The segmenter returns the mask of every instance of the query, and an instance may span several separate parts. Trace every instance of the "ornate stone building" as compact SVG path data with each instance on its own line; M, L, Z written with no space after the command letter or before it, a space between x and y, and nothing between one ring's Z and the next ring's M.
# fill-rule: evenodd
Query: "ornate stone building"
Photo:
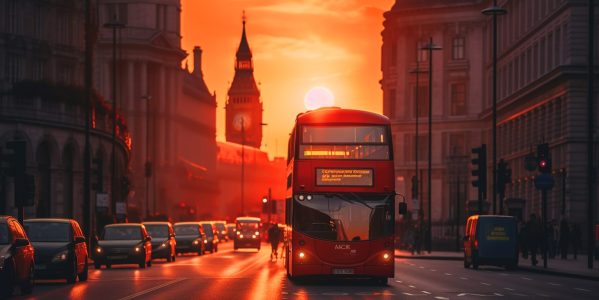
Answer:
M25 208L25 217L68 217L82 220L84 126L85 122L84 101L82 84L83 72L83 57L84 17L82 1L51 2L28 0L18 1L0 0L0 90L0 149L6 151L6 142L14 140L26 141L27 173L34 175L36 188L34 206ZM110 106L97 93L95 97L94 120L91 135L92 156L106 162L110 160L112 145L112 115ZM128 176L128 165L131 147L131 141L125 121L119 118L116 154L117 176L122 179ZM0 214L16 215L14 204L14 186L12 177L0 175ZM124 182L119 180L115 200L125 199L129 191ZM110 190L108 166L104 164L104 180Z
M481 14L481 10L491 5L492 1L476 0L430 1L398 0L385 15L382 54L382 81L384 113L393 120L393 137L396 144L396 169L399 192L410 194L411 186L410 178L415 174L415 104L420 104L419 153L421 186L420 199L426 199L427 126L428 116L428 56L417 49L430 38L444 49L434 52L433 75L433 136L432 216L438 227L433 229L433 235L439 237L446 235L442 225L455 223L457 203L463 212L469 201L477 198L476 190L470 185L470 149L484 143L488 145L489 200L492 196L491 127L492 39L491 18ZM524 158L534 153L538 143L549 142L556 185L549 193L548 208L549 220L559 220L562 214L570 220L583 220L585 216L586 190L586 116L585 112L586 102L587 1L571 0L530 1L500 0L498 5L507 9L508 15L498 16L498 121L497 158L506 160L512 170L513 181L507 185L505 212L527 218L530 213L540 213L540 193L534 188L533 179L538 172L525 171ZM415 99L416 61L421 61L419 77L420 97Z
M205 201L213 201L219 191L216 179L216 96L207 89L201 68L202 52L198 46L193 51L193 73L181 65L188 55L181 47L181 31L180 24L181 4L179 0L99 0L100 25L116 20L126 26L117 31L117 105L127 118L134 143L131 164L134 191L131 210L137 210L139 216L156 213L167 214L176 220L181 213L176 204L184 202L192 215L200 213ZM112 45L113 30L102 26L99 36L95 79L99 90L108 98L112 93ZM151 162L151 177L146 177L146 161Z

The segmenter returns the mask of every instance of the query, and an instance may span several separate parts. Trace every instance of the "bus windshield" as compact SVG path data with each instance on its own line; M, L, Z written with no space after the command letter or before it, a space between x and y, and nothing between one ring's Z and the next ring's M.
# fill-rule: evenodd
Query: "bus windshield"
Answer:
M301 140L299 152L300 159L344 159L367 160L386 160L390 159L390 147L385 126L376 126L303 126L301 129Z
M312 195L311 200L300 200L297 196L293 206L294 225L293 229L315 238L332 241L356 241L373 240L392 235L394 226L394 197L390 195L362 195L351 193Z
M238 221L237 226L237 231L244 232L250 232L257 231L259 228L259 223L257 222L250 222Z

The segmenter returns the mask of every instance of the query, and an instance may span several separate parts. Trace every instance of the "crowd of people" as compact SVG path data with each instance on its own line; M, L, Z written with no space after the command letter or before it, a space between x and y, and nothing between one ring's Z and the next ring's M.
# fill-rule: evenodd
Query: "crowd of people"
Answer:
M582 233L578 224L571 222L564 218L558 224L555 220L549 221L544 230L541 222L535 214L531 214L528 221L520 223L519 240L520 249L523 258L528 259L529 255L532 265L536 266L538 262L537 256L547 247L547 252L548 258L555 258L558 254L562 260L567 260L569 256L569 251L572 250L573 259L577 259L579 249L582 247ZM544 238L545 233L546 242Z

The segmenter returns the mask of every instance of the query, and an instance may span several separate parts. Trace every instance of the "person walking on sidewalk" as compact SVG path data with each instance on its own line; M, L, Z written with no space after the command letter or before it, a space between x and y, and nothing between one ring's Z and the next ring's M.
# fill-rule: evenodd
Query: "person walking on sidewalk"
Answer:
M575 222L572 226L571 236L571 240L574 257L575 261L577 258L578 249L581 247L582 242L581 237L582 234L580 228Z
M271 253L270 257L272 261L273 257L274 257L275 261L278 257L278 245L280 241L281 234L277 224L276 223L272 223L270 228L268 230L268 238L272 248Z
M531 262L533 266L536 266L538 262L537 259L537 251L539 250L540 242L544 233L543 229L539 223L535 214L534 213L530 215L530 218L527 224L527 237L531 258Z
M566 219L562 218L560 225L559 245L560 249L561 259L565 259L567 260L568 249L570 242L570 230L569 225Z

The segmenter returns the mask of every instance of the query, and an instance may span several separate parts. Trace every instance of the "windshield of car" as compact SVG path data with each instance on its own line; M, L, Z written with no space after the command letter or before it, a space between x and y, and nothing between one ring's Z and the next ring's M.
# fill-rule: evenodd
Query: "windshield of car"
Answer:
M226 230L225 224L221 223L215 223L215 225L218 231L221 232Z
M142 236L140 228L136 226L114 226L110 227L106 227L104 233L104 237L103 235L104 240L141 240Z
M211 237L213 236L213 232L212 225L210 224L202 224L202 228L203 228L207 237Z
M145 225L147 231L150 236L154 238L155 237L164 238L162 237L167 237L169 236L168 225Z
M259 229L259 222L242 222L238 221L237 226L237 231L244 232L255 231Z
M0 244L8 244L9 242L8 231L7 224L4 223L0 223Z
M298 198L294 201L293 215L294 229L313 237L333 241L354 241L373 240L393 234L394 218L394 198L390 195L360 195L352 193L312 195L312 197Z
M67 242L71 241L71 227L70 223L56 222L27 222L24 226L26 232L31 242Z
M198 236L200 235L198 225L195 225L192 224L188 225L175 225L174 228L175 234L178 235L184 236L189 235L194 236Z

